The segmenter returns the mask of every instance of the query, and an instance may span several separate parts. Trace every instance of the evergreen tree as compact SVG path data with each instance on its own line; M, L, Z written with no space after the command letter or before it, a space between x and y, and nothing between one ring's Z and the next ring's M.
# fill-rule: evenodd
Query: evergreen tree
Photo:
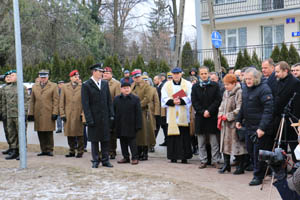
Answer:
M244 67L248 67L252 65L251 58L248 53L247 49L245 48L243 53L244 61Z
M51 69L51 80L55 82L57 82L61 75L61 70L63 67L63 62L59 57L58 53L56 52L55 52L53 57L53 61ZM44 67L43 69L45 69Z
M270 57L273 59L274 63L276 63L280 61L280 50L277 44L274 48Z
M282 43L281 51L280 52L279 61L288 61L289 53L288 49L285 43Z
M289 53L288 60L289 65L293 65L299 62L300 62L300 57L297 50L294 46L295 45L291 44L289 49Z
M221 67L224 67L227 71L229 67L229 65L227 59L221 52L220 50L220 57Z
M141 54L139 54L136 59L135 62L132 63L132 67L133 71L135 69L141 69L143 73L146 69L145 68L145 63L143 58Z
M149 62L148 67L147 65L148 74L150 77L154 77L157 73L159 70L158 62L155 60L151 59Z
M130 63L128 58L125 59L124 68L123 66L124 70L128 70L131 71L132 70L131 67Z
M117 55L114 55L113 58L113 64L112 69L114 77L119 80L120 78L121 80L122 74L122 67Z
M209 71L215 71L214 67L215 65L214 66L214 61L211 59L204 59L203 64L205 66L209 68Z
M194 61L193 60L193 54L191 46L189 42L186 42L184 46L183 45L182 56L182 68L185 72L186 73L188 74L190 70L193 66Z
M237 59L235 65L235 69L241 69L245 66L244 62L244 58L241 50L239 50L237 57Z
M170 71L170 68L165 60L161 60L159 63L159 69L157 73L158 74L163 72L166 73Z
M256 66L257 69L261 70L261 61L258 57L255 50L254 49L252 56L252 60L251 58L252 62L252 65Z

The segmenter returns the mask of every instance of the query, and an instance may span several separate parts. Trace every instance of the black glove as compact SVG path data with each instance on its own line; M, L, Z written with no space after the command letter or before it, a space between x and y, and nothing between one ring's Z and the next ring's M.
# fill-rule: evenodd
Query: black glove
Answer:
M110 117L110 129L113 129L115 125L114 122L115 122L114 117Z
M90 122L86 123L88 127L95 127L95 123L93 122Z
M61 117L61 118L65 123L67 121L66 117Z
M32 115L28 115L27 117L28 121L34 121L34 116Z
M250 137L250 139L254 144L258 144L258 135L255 133L253 133Z
M53 114L52 115L51 119L54 121L58 119L57 118L58 116Z

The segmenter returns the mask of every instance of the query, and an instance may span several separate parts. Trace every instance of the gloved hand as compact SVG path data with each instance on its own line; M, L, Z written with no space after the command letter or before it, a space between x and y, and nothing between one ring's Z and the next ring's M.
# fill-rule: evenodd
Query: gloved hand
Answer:
M57 118L58 116L53 114L52 115L51 119L54 121L58 119Z
M61 117L61 118L65 123L67 121L66 117Z
M32 115L28 115L27 117L28 121L34 121L34 116Z
M92 121L93 122L88 122L86 123L88 127L95 127L95 123Z

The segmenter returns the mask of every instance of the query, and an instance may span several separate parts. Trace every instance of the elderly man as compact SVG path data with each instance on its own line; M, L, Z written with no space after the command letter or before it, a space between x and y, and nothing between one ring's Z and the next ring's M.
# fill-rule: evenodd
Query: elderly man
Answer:
M275 69L274 62L271 58L267 59L262 62L262 71L264 79L265 81L266 79L267 83L271 89L272 91L273 96L275 95L277 87L277 82L274 69Z
M69 74L70 78L70 82L64 85L61 89L59 108L61 118L64 122L64 134L67 138L69 146L69 154L66 155L66 157L75 157L75 151L77 148L77 153L76 158L82 158L84 151L84 144L82 116L83 113L81 99L81 83L79 83L79 74L78 70L74 70Z
M102 166L107 167L114 167L109 161L109 154L110 132L111 125L113 124L114 116L112 101L109 89L108 82L104 80L101 80L103 73L102 64L96 64L90 67L92 75L90 79L83 83L81 91L82 105L88 128L88 139L91 143L92 155L92 168L98 168L100 160L99 159L99 141L101 144L102 161Z
M261 81L262 74L254 68L248 68L245 72L245 84L247 86L243 88L242 95L242 105L239 113L237 119L236 128L239 129L243 126L245 126L247 130L246 142L247 150L252 160L254 168L254 176L252 180L248 185L252 186L261 184L264 177L266 166L264 162L258 161L258 153L260 149L265 150L272 150L273 141L272 132L267 132L268 126L272 120L273 106L273 99L271 90L269 86Z
M120 88L121 90L121 85L119 81L118 81L113 78L113 73L111 68L107 66L107 67L104 68L103 79L108 81L110 93L112 100L117 96L121 94ZM110 134L111 132L110 145L110 159L115 159L116 155L117 143L117 139L116 134L114 129L112 127Z
M178 159L182 161L181 162L186 164L188 159L192 158L192 154L190 137L189 132L190 113L191 99L191 92L192 84L188 81L182 78L182 72L181 68L175 67L172 71L172 81L168 81L162 88L162 95L161 99L162 107L167 108L168 137L167 144L167 158L171 160L172 163L176 163Z
M39 140L40 144L41 153L37 154L37 156L53 156L54 144L53 132L55 129L55 121L58 115L58 102L59 100L57 84L52 82L48 80L49 78L49 70L40 70L39 73L39 82L34 84L32 88L31 99L29 108L28 119L30 120L34 120L34 128L38 133Z

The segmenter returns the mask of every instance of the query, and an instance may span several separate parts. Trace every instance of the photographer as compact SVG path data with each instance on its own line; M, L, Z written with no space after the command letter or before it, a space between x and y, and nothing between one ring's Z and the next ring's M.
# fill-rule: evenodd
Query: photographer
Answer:
M247 128L246 143L247 150L250 156L253 163L254 169L254 176L252 180L249 184L250 186L259 185L261 184L263 179L266 166L265 162L258 162L258 153L260 149L269 150L272 148L273 140L271 133L267 132L267 128L270 123L272 119L273 107L273 99L271 90L269 86L265 83L261 81L262 75L259 71L254 68L248 68L245 72L245 77L244 79L246 87L243 88L242 95L242 106L237 118L236 128L238 129L242 128L242 122L244 122L243 126Z

